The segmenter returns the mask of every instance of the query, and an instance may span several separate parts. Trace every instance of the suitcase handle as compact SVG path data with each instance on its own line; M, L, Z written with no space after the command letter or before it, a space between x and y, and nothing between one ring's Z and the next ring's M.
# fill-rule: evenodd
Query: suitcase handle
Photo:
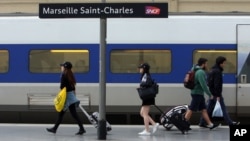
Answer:
M82 106L83 105L79 105L79 107L82 111L87 117L88 119L92 119L91 118L90 116Z
M153 105L164 115L165 114L157 105Z

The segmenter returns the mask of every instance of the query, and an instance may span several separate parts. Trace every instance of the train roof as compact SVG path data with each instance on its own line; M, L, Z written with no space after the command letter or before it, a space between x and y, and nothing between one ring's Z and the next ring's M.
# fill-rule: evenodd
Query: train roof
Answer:
M144 18L111 18L107 19L107 43L124 44L149 44L167 44L186 43L190 44L195 43L205 43L236 44L236 32L237 25L244 24L250 24L250 17L245 15L240 16L196 15L170 15L169 18L158 18L154 19ZM66 19L41 19L37 16L33 15L34 16L19 16L15 17L11 16L0 16L0 37L0 44L10 44L8 43L17 44L58 44L73 43L86 44L90 43L99 44L100 26L100 20L97 18L73 19L72 18Z

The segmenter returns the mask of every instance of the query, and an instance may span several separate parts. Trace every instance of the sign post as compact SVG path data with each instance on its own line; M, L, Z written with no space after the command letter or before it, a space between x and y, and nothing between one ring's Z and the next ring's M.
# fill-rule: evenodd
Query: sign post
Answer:
M100 86L99 91L100 98L99 103L99 108L98 131L98 139L105 140L107 132L106 129L106 70L106 66L105 68L106 60L106 42L107 24L106 18L168 18L168 3L110 3L106 3L106 0L102 0L102 3L57 3L39 4L39 18L43 19L46 18L100 18L100 50L99 57L100 55L99 64L100 69L99 72L99 82Z
M98 139L101 140L105 140L106 138L107 131L106 126L106 74L106 66L105 68L106 60L106 40L107 30L106 19L105 17L101 17L100 20L100 53L99 64L100 68L99 77L99 87L100 85L99 92L99 98L100 96L99 103L99 116L100 114L98 121L98 133L97 131ZM105 1L107 0L102 0L103 3L107 2Z

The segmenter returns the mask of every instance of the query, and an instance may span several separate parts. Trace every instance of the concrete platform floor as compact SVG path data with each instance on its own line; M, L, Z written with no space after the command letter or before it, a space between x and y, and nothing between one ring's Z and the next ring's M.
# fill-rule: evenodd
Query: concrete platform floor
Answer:
M113 141L229 141L229 126L220 126L214 130L210 130L205 128L201 128L197 126L191 126L192 130L189 131L188 134L183 134L178 130L174 127L169 131L165 130L164 126L160 126L158 130L155 134L148 136L140 136L137 134L144 129L144 125L112 125L112 129L106 136L104 140ZM58 129L56 134L48 133L46 130L46 128L54 126L51 124L0 124L0 140L5 141L98 141L97 129L92 126L93 125L88 124L84 125L86 132L85 134L80 136L75 134L78 130L78 126L75 124L62 124Z

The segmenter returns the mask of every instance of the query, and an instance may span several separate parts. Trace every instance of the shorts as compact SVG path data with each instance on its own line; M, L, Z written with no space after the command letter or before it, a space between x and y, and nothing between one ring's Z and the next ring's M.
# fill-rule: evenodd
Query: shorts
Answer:
M189 109L192 111L200 111L204 109L206 109L206 105L204 96L202 95L197 94L193 95L191 93L192 101L191 99L191 104L189 105Z
M142 106L145 105L155 105L155 98L150 98L152 99L142 100Z

